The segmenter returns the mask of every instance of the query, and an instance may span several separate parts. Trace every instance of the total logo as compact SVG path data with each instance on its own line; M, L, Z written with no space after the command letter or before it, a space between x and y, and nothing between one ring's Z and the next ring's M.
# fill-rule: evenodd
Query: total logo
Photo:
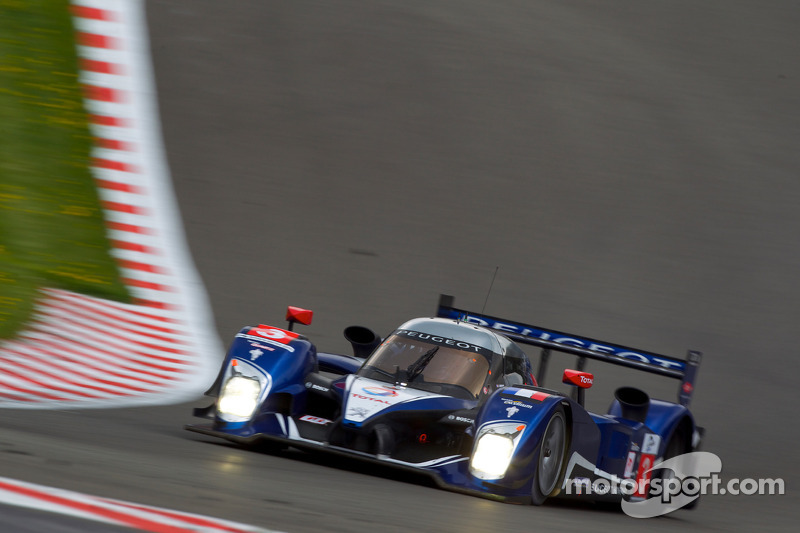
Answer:
M382 387L364 387L362 390L366 393L375 396L394 397L399 394L394 390Z

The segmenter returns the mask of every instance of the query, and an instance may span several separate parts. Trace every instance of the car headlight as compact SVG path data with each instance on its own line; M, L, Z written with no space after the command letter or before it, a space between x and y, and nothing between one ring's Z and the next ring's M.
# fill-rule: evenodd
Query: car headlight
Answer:
M258 380L240 376L233 376L226 383L219 397L218 406L218 411L221 413L244 418L250 418L257 405L259 395L261 391L261 385Z
M470 462L471 469L476 476L485 479L498 479L504 476L509 465L514 451L514 441L510 438L506 436L490 433L486 433L479 438Z

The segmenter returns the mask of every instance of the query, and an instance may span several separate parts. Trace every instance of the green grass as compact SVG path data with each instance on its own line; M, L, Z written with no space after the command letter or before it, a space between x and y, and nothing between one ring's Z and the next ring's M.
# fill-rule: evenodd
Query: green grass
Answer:
M100 204L89 168L91 139L77 75L77 59L68 0L0 0L0 338L11 338L28 320L40 287L52 287L129 302L127 290L121 281L105 235Z

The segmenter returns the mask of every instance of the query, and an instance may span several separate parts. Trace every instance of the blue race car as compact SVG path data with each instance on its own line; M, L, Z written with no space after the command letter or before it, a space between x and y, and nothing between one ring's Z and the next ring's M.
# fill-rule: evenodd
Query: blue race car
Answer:
M437 317L411 319L382 340L367 328L356 326L344 330L354 349L353 356L319 352L307 338L291 330L296 322L311 324L311 311L289 307L287 329L264 325L243 328L235 337L217 379L206 394L217 398L214 404L193 414L213 420L211 424L185 426L189 430L247 445L265 446L277 451L287 446L336 453L428 474L443 488L508 502L542 504L547 498L579 496L582 487L603 480L614 488L628 482L627 489L581 496L601 500L645 500L654 463L698 448L702 434L688 408L701 355L691 350L687 359L679 359L453 308L453 297L441 295ZM633 387L619 388L607 414L593 414L584 409L584 391L592 385L593 375L583 370L587 359L620 365L681 380L678 403L650 399L645 392ZM531 361L518 344L542 348L537 374L544 377L551 352L577 355L576 368L565 370L561 381L575 387L571 395L542 387L535 378Z

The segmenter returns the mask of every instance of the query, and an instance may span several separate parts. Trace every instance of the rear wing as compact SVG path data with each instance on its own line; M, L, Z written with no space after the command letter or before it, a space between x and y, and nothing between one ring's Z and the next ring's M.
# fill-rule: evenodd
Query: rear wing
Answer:
M659 354L531 325L524 324L454 307L454 296L440 295L437 313L438 317L455 319L497 330L515 342L536 346L542 348L536 379L544 377L551 351L577 355L577 370L582 370L587 358L618 365L680 380L681 384L678 393L679 404L688 407L694 388L694 384L702 356L702 352L690 350L684 359Z

